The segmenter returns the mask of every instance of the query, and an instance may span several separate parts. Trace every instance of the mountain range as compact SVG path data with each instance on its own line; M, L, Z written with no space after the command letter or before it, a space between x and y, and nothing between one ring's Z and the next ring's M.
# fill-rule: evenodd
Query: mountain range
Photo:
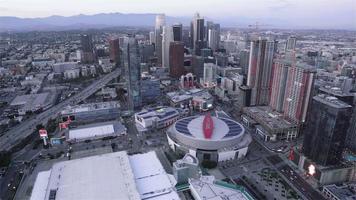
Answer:
M155 23L155 18L156 14L151 13L143 14L134 14L112 13L99 13L101 14L87 15L83 14L65 17L56 15L48 17L36 18L24 18L14 17L0 16L0 32L11 31L16 31L20 32L25 31L54 31L80 29L99 28L104 28L126 26L136 27L135 26L153 27ZM270 19L262 19L242 17L223 17L217 20L213 19L223 27L232 27L247 28L249 24L254 24L257 22L268 26L261 28L305 28L307 27L296 26L292 27L290 23L281 19L272 18ZM171 24L179 22L186 26L190 24L192 17L178 17L166 16L166 20L167 24ZM211 20L208 17L207 20Z
M83 15L83 14L72 16L67 17L54 15L49 17L39 18L30 18L8 17L4 16L0 18L0 32L9 31L22 31L45 30L68 30L72 29L95 28L117 27L120 26L143 26L150 27L154 26L156 14L133 14L111 13L100 13L102 14L88 15ZM174 17L166 16L167 23L171 23L180 22L185 25L189 24L190 19L183 17Z

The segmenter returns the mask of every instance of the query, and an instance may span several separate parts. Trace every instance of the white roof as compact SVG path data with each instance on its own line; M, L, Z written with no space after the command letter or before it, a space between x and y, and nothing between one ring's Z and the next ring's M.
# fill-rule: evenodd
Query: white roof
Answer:
M69 140L80 139L96 137L101 136L110 135L115 133L113 124L106 124L108 125L94 126L96 127L81 128L69 130Z
M56 196L56 200L94 200L98 199L109 200L115 199L119 200L124 199L136 200L140 199L134 180L134 176L131 169L129 160L126 152L115 152L117 153L112 153L89 157L57 163L53 166L48 189L46 195L47 200L51 189L57 190Z
M195 191L195 193L201 198L199 199L212 200L223 200L227 199L232 200L248 200L252 198L244 191L236 188L231 188L234 186L227 186L228 184L225 186L221 184L216 184L215 179L213 176L204 176L199 179L189 179L190 189Z
M137 154L129 157L125 151L120 152L111 153L88 157L56 163L51 170L44 173L40 173L37 178L31 198L31 200L48 200L51 190L56 191L56 200L124 200L136 200L140 199L159 200L178 200L180 199L174 188L175 183L175 179L165 172L155 152L151 152L143 154Z
M45 198L47 188L51 172L51 170L47 171L44 171L39 173L37 176L32 192L30 200L44 200Z
M174 189L173 189L175 184L169 176L165 171L158 158L157 157L155 152L150 152L143 154L138 154L130 156L130 161L133 173L134 173L136 185L142 199L158 200L162 199L169 200L178 200L180 199L178 195Z

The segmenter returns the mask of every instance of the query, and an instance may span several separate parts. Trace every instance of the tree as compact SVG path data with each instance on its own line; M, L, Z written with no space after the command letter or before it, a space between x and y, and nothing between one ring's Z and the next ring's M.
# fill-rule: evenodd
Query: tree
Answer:
M11 160L11 154L8 152L0 152L0 167L6 167L10 164Z

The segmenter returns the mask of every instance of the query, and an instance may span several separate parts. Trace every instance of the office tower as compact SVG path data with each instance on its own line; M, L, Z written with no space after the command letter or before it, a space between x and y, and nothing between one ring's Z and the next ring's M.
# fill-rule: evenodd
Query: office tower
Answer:
M210 87L215 85L217 81L217 66L215 64L209 63L204 63L204 72L203 81L202 85L206 87Z
M240 61L240 66L242 69L242 73L246 76L248 72L249 62L249 57L250 53L249 50L245 49L247 50L244 50L240 51L240 57L239 55Z
M203 78L204 74L204 58L200 56L193 56L192 61L192 67L193 73L197 78L198 81Z
M141 70L140 61L139 50L137 41L133 38L130 38L125 46L125 58L126 78L128 93L128 98L129 110L133 110L140 107L142 102L141 97Z
M109 48L110 60L116 64L117 66L120 62L120 50L119 39L117 38L113 38L109 40Z
M162 66L162 37L163 27L165 24L165 16L164 14L160 14L156 16L155 25L155 49L157 57L158 65L158 66Z
M178 78L182 75L185 74L184 61L184 46L183 42L172 42L170 43L169 54L169 61L170 71L169 69L170 75L171 77Z
M154 57L154 44L140 44L140 48L141 62L144 63L150 63L152 58Z
M269 101L269 98L271 83L272 72L273 58L276 51L277 42L272 40L259 39L260 40L251 41L250 53L248 74L247 85L252 89L251 100L251 105L268 105Z
M292 36L287 39L286 44L285 51L294 51L296 46L296 37Z
M168 26L164 26L163 28L162 39L162 67L168 68L169 70L169 58L170 54L169 53L170 43L173 42L173 34L172 27Z
M155 42L155 32L151 31L149 33L149 38L150 44L154 44Z
M346 137L346 147L354 153L356 154L356 107L354 104L352 118L350 122L350 126Z
M172 26L173 32L173 40L176 41L183 41L183 29L182 24L175 24Z
M350 119L352 111L352 107L334 97L321 94L317 96L313 97L310 109L308 113L307 120L304 131L303 153L310 159L318 164L325 166L338 164L342 156L342 152L344 148L345 139L347 130L350 124Z
M199 14L200 13L196 13L193 20L192 25L192 39L194 52L198 55L200 55L200 51L201 49L206 47L205 32L204 22L204 18L201 18Z
M143 78L141 81L141 90L142 102L146 104L149 103L155 103L157 99L160 95L161 94L160 87L160 81L159 79Z
M207 24L207 35L206 37L208 41L207 43L208 47L215 51L218 49L219 49L220 41L220 24L216 24L210 21L208 21Z
M81 43L82 47L81 62L86 64L93 63L94 63L96 59L95 56L94 46L93 44L91 35L81 35Z

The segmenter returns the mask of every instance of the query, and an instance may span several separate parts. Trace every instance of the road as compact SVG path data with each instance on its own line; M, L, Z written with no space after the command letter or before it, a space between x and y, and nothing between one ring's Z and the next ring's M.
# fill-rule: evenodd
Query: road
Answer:
M86 88L75 95L54 106L43 112L34 116L26 121L13 128L4 134L0 139L0 151L8 151L21 142L21 140L25 138L35 131L37 124L45 124L51 118L55 117L65 106L70 105L74 105L82 101L87 98L94 93L99 89L103 87L113 79L117 77L121 74L121 68L117 68L112 72L103 76L90 85Z

